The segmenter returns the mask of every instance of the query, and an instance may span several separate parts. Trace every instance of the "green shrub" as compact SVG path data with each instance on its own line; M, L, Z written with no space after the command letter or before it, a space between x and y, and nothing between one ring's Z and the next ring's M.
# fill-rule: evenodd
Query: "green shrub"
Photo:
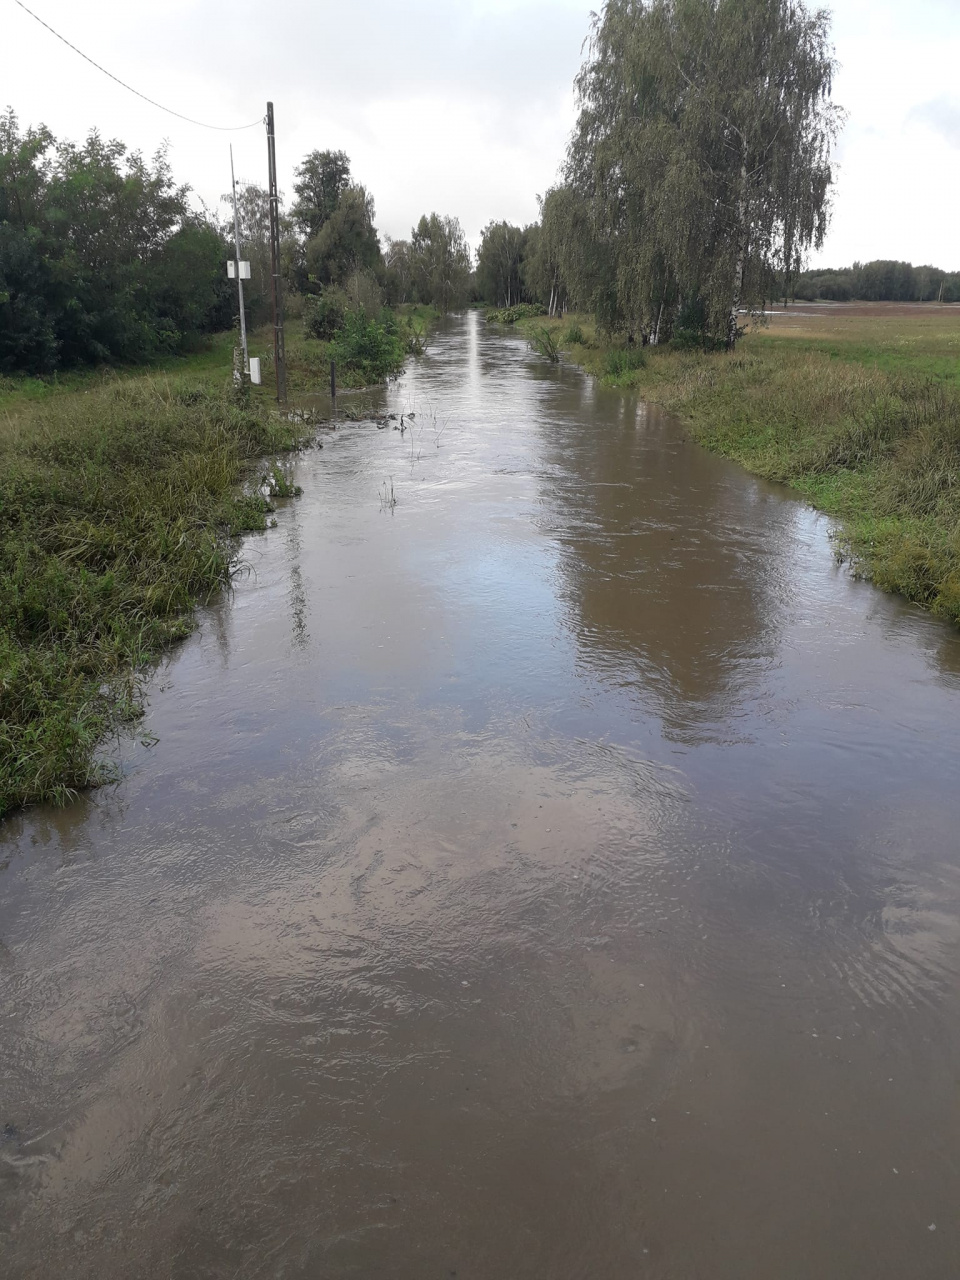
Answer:
M384 310L379 321L369 321L361 311L347 313L343 326L331 343L330 354L340 368L361 375L366 384L378 383L401 374L407 347L390 312Z
M353 273L346 282L344 292L349 310L362 311L368 320L376 320L383 310L383 293L372 271L364 268Z
M522 320L542 316L547 314L546 308L539 304L520 304L507 308L490 310L486 317L487 323L514 324Z
M329 341L343 329L350 308L349 299L344 291L335 287L329 287L318 297L310 297L304 305L304 322L307 334L322 341Z
M585 345L585 336L582 329L579 324L573 323L567 330L564 336L563 341L568 344Z

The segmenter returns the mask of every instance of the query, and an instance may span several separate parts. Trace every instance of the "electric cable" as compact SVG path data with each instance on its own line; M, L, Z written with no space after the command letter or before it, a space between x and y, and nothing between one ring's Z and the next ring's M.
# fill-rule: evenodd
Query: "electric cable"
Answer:
M20 0L14 0L15 3L64 44L97 69L124 88L160 110L196 126L218 131L241 131L262 125L263 117L247 125L233 127L213 125L195 120L159 103L120 79L79 49L30 9Z

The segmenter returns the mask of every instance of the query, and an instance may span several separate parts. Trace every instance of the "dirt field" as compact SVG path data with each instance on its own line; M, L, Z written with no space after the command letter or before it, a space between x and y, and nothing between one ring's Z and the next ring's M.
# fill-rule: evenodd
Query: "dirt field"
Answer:
M786 308L781 306L772 308L767 313L775 323L786 323L798 318L808 319L816 317L835 321L852 317L889 318L893 317L916 319L932 317L942 318L951 317L960 325L960 304L863 302L838 303L824 302L811 303L799 302Z

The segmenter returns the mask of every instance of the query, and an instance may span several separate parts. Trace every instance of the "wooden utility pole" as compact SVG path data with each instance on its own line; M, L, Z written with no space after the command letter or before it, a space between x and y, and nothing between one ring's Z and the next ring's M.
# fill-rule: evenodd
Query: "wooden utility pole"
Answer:
M266 121L268 152L270 243L271 253L272 294L274 325L274 354L278 402L284 404L287 398L286 381L282 289L280 271L280 223L275 146L274 109L272 102L268 102Z

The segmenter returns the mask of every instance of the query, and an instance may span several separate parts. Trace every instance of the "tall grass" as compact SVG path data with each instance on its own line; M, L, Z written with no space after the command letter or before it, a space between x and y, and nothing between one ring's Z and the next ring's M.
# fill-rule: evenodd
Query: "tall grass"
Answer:
M124 381L83 394L53 398L0 421L0 814L25 803L64 799L77 789L102 781L109 768L93 763L95 748L114 728L141 715L138 672L172 643L191 632L195 605L228 581L235 556L232 535L264 527L270 506L255 484L239 488L254 458L294 445L291 425L231 403L221 391L144 378Z

